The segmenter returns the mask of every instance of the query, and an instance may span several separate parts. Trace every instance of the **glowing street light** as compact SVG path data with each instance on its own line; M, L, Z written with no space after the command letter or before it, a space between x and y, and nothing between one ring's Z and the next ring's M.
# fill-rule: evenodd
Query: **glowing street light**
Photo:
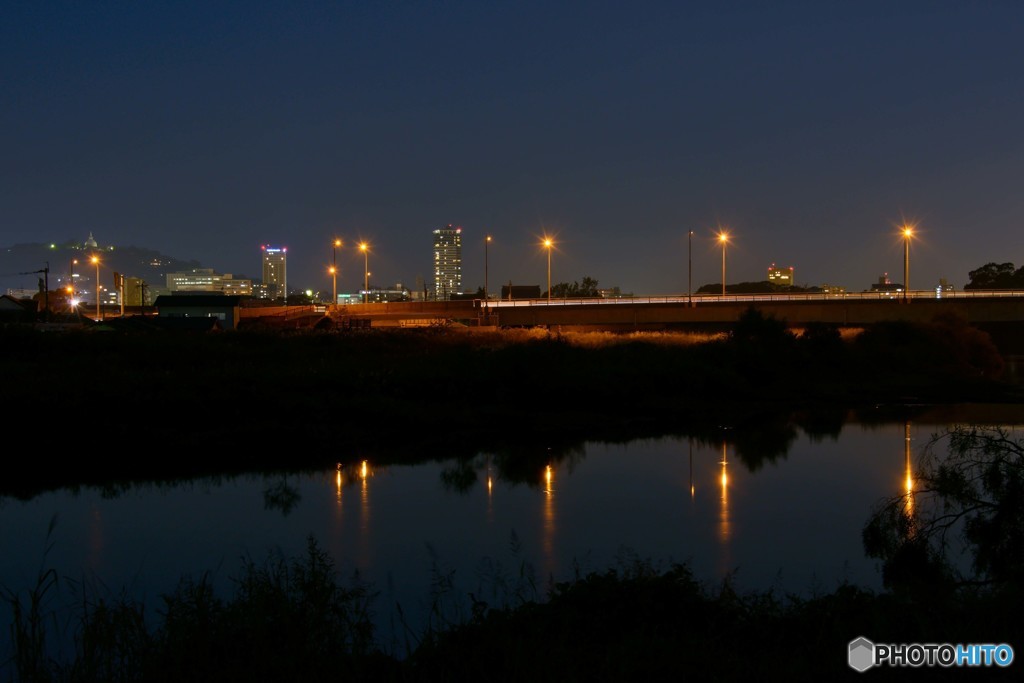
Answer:
M368 253L369 245L364 242L359 243L359 248L364 254L364 303L368 303L368 289L369 291L368 282L369 275L368 266Z
M688 233L688 304L691 308L693 304L692 299L692 237L694 233L691 229Z
M913 235L913 231L912 227L908 225L904 225L902 232L904 239L904 302L908 302L909 282L909 247L910 239Z
M332 277L333 296L332 305L337 305L337 271L336 252L338 248L342 246L342 240L335 238L332 245L332 266L330 270Z
M718 239L722 246L722 295L726 295L726 247L729 237L725 231L720 231L718 235Z
M100 289L100 274L99 270L100 262L98 256L94 255L91 258L91 262L95 265L96 271L96 318L97 320L101 319L101 313L100 298L101 294Z
M548 304L551 300L551 253L553 245L553 241L549 238L544 238L543 245L547 250L547 294Z
M491 241L491 236L487 235L485 239L485 275L484 298L485 309L488 305L488 272L489 268L488 259L488 248Z

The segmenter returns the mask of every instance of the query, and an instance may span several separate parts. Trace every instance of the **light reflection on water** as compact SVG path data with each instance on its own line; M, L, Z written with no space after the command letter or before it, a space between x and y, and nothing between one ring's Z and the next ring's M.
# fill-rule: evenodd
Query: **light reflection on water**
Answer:
M41 566L51 567L72 580L100 582L117 594L121 589L153 606L183 577L208 575L227 592L244 556L260 562L272 548L290 557L302 557L310 536L335 559L343 582L356 570L381 593L375 605L382 642L389 639L398 604L414 632L431 604L431 590L443 590L452 615L468 614L467 595L496 605L527 589L541 599L550 581L568 580L576 572L603 571L631 558L690 564L697 578L713 585L730 575L736 588L802 594L829 592L845 581L878 590L882 584L874 561L864 557L860 533L874 505L883 498L908 492L913 483L912 455L939 426L893 423L878 426L846 425L837 438L820 440L800 433L785 456L749 467L726 439L716 443L674 438L585 446L582 455L542 465L532 484L503 480L490 456L483 455L460 475L463 486L443 486L449 462L378 468L354 455L325 473L272 478L242 477L216 483L190 482L171 488L138 487L110 500L93 491L48 493L29 502L5 501L0 507L0 584L14 591L31 587ZM58 519L52 538L45 537L52 517Z

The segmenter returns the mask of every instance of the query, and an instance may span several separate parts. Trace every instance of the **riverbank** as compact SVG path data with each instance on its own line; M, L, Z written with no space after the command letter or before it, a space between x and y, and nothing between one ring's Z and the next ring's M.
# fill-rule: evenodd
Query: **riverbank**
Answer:
M468 333L455 329L309 331L292 333L120 334L105 332L38 333L29 329L6 329L0 336L4 400L18 420L13 428L37 449L15 482L20 496L39 489L117 479L170 479L227 472L329 467L339 451L389 463L461 456L539 444L552 448L586 439L614 441L670 434L708 435L722 426L765 425L796 419L828 426L850 410L958 403L1020 403L1021 386L1005 378L1005 362L987 335L956 320L931 324L887 323L851 335L835 328L810 328L797 335L778 321L750 315L724 335L648 334L564 334L543 330L502 330Z

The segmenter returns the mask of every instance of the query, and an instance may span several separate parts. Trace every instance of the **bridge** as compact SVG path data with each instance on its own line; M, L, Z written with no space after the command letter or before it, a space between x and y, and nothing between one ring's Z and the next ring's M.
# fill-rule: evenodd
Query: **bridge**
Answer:
M809 293L786 294L696 295L615 298L491 300L381 303L333 307L331 314L372 326L417 326L455 322L476 326L522 327L559 326L564 329L621 331L706 329L732 325L747 308L754 307L765 315L784 320L792 326L821 323L843 326L862 326L889 320L928 322L941 315L955 315L979 327L1024 323L1024 290L969 290L953 292L919 291L907 292L870 292L835 294Z
M751 306L765 315L785 321L793 329L816 323L856 329L886 321L931 322L939 317L956 317L989 334L1004 353L1024 354L1024 290L969 290L952 292L920 291L900 292L693 295L677 295L629 298L484 300L382 303L329 307L328 313L339 325L369 327L415 327L460 324L475 328L522 327L544 327L565 332L604 331L609 332L682 331L711 332L727 331Z

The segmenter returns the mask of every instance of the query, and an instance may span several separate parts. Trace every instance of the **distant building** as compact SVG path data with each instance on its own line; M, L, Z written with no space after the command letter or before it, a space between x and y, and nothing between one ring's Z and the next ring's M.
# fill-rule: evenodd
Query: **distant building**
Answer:
M37 309L37 304L30 299L18 299L11 296L5 295L0 297L0 322L6 323L11 322L30 322L34 320Z
M822 284L820 288L822 293L831 295L846 294L846 287L842 286L826 284Z
M773 262L768 269L768 282L775 285L784 286L794 286L794 269L792 266L788 267L777 267Z
M461 292L462 282L462 229L450 224L444 228L433 230L434 293L436 300L448 300L454 292Z
M877 292L902 292L904 288L903 284L897 283L893 283L889 278L887 273L880 276L877 282L871 285L870 291Z
M227 295L249 296L253 293L252 281L247 279L236 279L230 274L218 274L212 269L192 269L192 271L168 273L166 277L167 291L174 293L201 292L208 293L217 293Z
M412 300L411 294L409 289L404 287L401 283L397 283L393 288L380 288L372 287L368 290L360 290L359 295L359 302L362 302L365 295L365 303L372 303L405 302ZM339 295L340 300L343 295Z
M264 298L277 299L287 299L287 266L286 261L287 247L274 247L262 245L262 280L265 288L261 293Z
M189 318L208 319L212 318L217 320L219 329L236 329L240 318L240 297L214 294L215 295L164 295L156 298L155 307L160 318Z
M127 276L123 276L124 302L125 306L143 306L150 305L154 299L154 294L150 289L149 285L141 278Z

